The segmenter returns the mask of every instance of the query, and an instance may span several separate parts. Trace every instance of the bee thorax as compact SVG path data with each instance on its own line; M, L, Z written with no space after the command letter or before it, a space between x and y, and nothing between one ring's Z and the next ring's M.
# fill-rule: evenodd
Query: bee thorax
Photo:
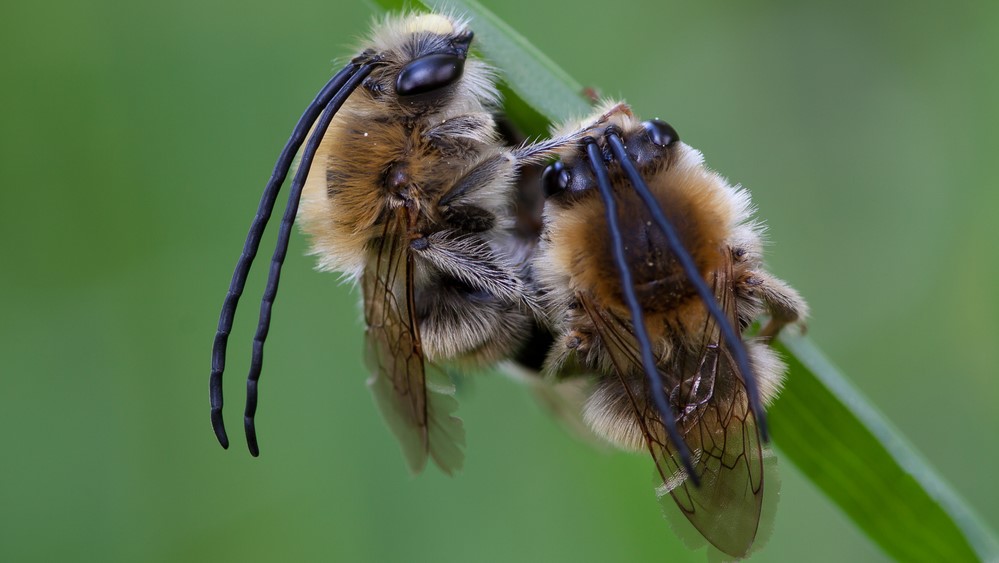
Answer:
M675 253L670 250L666 235L654 223L648 209L634 192L628 191L621 194L619 214L624 245L624 256L632 272L635 292L647 312L665 312L675 309L689 299L696 299L696 291ZM719 266L724 258L723 249L728 233L729 216L720 209L702 206L698 199L681 190L675 190L668 184L653 185L658 189L657 199L676 230L680 242L689 252L699 272L704 276ZM623 293L618 276L598 276L593 279L594 290L600 300L618 309L625 310ZM600 237L594 244L593 260L599 271L609 272L617 271L607 237Z

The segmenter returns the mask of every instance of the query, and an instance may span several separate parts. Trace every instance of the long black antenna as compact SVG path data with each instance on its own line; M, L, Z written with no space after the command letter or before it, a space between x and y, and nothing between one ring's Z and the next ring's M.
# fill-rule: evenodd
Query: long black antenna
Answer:
M251 454L255 457L259 455L254 422L257 400L257 388L262 366L264 345L268 334L272 307L277 293L282 266L287 253L291 232L298 210L302 191L316 152L334 116L352 92L370 73L375 65L370 63L360 67L357 71L336 94L323 111L305 148L290 190L287 204L280 228L275 250L272 258L267 285L261 303L258 325L253 344L253 350L247 382L247 393L244 417L244 424L247 444Z
M731 323L719 306L713 293L701 276L693 259L681 243L675 230L634 164L627 154L621 138L613 130L606 132L606 139L616 160L618 160L636 191L652 214L653 218L666 237L669 249L678 259L687 277L694 286L709 312L718 324L724 340L735 360L739 369L743 373L751 409L756 419L762 440L766 443L769 439L764 410L761 404L757 380L751 367L746 349Z
M228 448L228 441L222 416L223 398L222 378L225 365L227 343L239 299L244 289L248 273L259 247L261 237L269 219L281 186L284 181L296 154L312 124L334 96L355 73L360 66L357 62L353 62L332 78L317 95L301 116L280 155L264 191L237 264L222 308L213 346L210 386L211 420L217 439L223 448Z
M652 346L645 325L643 313L634 289L631 271L624 254L624 245L618 223L617 210L607 169L600 150L593 138L587 137L583 139L592 169L596 177L598 188L604 204L614 259L621 278L622 289L631 314L631 318L641 355L644 370L650 386L650 392L659 411L668 436L676 447L685 471L696 487L700 484L699 476L694 472L690 451L678 430L675 416L667 401L665 393L652 352Z

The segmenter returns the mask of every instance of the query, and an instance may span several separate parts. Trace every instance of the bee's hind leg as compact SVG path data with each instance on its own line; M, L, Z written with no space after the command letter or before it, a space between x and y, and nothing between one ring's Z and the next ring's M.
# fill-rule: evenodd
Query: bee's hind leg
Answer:
M770 316L770 320L762 328L757 336L765 342L770 342L787 324L798 323L804 328L804 322L808 314L808 306L798 292L781 280L767 273L758 272L753 275L755 289L758 295Z

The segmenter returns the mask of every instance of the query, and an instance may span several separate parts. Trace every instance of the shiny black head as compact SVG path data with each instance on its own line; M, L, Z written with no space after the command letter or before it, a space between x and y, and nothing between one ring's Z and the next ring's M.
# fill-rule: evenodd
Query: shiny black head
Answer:
M623 137L627 154L640 168L664 162L668 155L669 150L679 141L679 136L674 128L664 121L656 119L643 122L640 128L636 128Z
M611 134L623 140L625 152L631 161L641 169L651 166L663 165L668 162L669 153L679 140L679 136L673 127L659 119L642 122L641 127L634 127L625 132L613 124L600 131L601 138ZM565 161L556 161L545 168L542 177L542 189L546 199L553 197L577 196L595 186L596 179L589 163L589 158L582 149L577 155ZM597 143L603 158L608 165L613 159L604 141Z
M545 168L541 178L543 192L546 199L554 197L570 197L578 195L594 186L595 179L586 159L579 158L565 162L560 160L552 163Z
M437 45L428 53L420 55L404 66L398 73L395 83L396 93L402 97L418 96L438 91L455 83L463 75L465 62L473 36L472 32L468 31Z

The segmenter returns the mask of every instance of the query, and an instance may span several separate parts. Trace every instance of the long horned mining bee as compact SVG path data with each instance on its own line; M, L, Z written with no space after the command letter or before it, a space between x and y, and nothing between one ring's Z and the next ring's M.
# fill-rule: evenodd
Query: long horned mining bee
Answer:
M559 149L561 159L547 166L542 181L546 197L543 235L534 264L556 338L545 364L553 375L596 373L595 386L584 407L584 418L595 433L621 448L650 453L663 483L658 491L660 499L668 493L695 528L718 549L736 558L747 554L756 536L763 497L763 445L767 438L763 407L776 397L786 368L766 342L788 323L804 320L808 308L798 293L765 270L762 262L761 225L753 220L749 193L705 167L701 153L681 142L674 128L659 120L639 122L625 104L606 103L597 119L564 127L587 132L581 144ZM755 338L745 339L740 334L765 313L770 319Z
M224 303L213 348L210 390L212 424L220 444L229 446L222 418L222 380L227 342L236 306L279 189L301 144L312 129L292 184L262 303L248 380L244 424L250 452L259 455L254 422L264 341L293 222L298 214L322 269L339 271L362 287L371 387L383 415L400 441L411 470L420 471L430 456L446 474L461 467L464 432L461 421L452 415L457 406L449 380L434 367L445 360L478 367L513 355L528 333L538 308L522 277L529 264L514 249L511 208L517 167L553 156L552 148L575 139L574 135L510 149L500 144L493 115L499 99L490 68L468 54L473 35L463 20L436 14L412 14L388 19L375 27L367 47L327 84L302 116L278 161L253 222Z
M473 35L464 21L435 13L391 18L376 27L365 48L323 88L298 122L266 187L223 306L213 348L210 384L211 420L220 444L229 447L222 417L222 380L227 342L237 303L279 190L299 148L308 136L291 188L262 302L248 379L244 426L250 452L259 455L254 422L263 348L291 229L297 216L322 269L338 271L361 285L371 386L376 402L402 447L411 470L420 471L430 457L447 474L462 466L464 433L449 379L437 367L446 361L473 368L508 359L543 368L558 380L589 373L596 380L581 413L594 433L624 449L649 451L661 477L660 497L668 493L701 534L723 552L737 557L748 553L757 532L763 488L764 407L778 392L785 367L766 344L784 325L804 319L808 308L795 291L762 268L760 225L752 221L749 195L705 167L700 153L679 141L676 131L661 121L638 122L624 104L606 104L592 119L566 125L546 141L509 148L501 141L493 114L499 100L490 68L468 54ZM543 172L544 220L540 242L515 232L517 190L531 189L517 178L521 167L560 157ZM741 334L764 313L771 318L752 340ZM554 330L554 342L530 338L546 329Z

